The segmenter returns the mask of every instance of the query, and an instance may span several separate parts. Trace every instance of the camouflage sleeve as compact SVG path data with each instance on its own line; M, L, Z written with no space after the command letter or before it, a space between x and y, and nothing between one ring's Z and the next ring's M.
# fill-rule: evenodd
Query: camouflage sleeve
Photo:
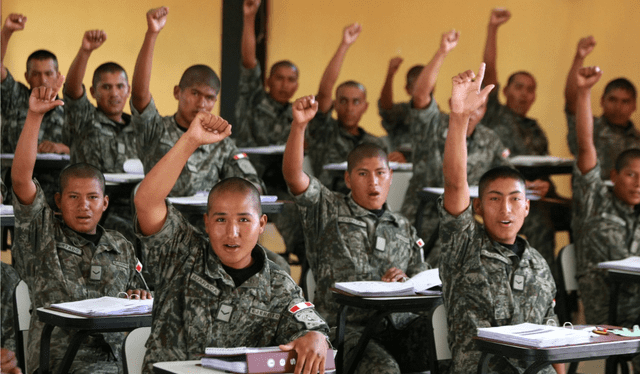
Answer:
M137 111L131 102L130 103L131 115L132 113L131 122L132 126L133 126L137 142L137 153L142 156L148 149L152 148L155 143L160 141L162 136L163 126L162 119L155 105L154 99L152 97L150 102L147 106L141 113Z
M434 134L438 133L441 126L441 113L434 97L426 108L420 109L410 109L407 121L410 127L412 137L413 149L417 149L423 147L427 147L427 142L432 143L435 141ZM448 128L448 123L445 124Z
M83 86L83 93L81 97L77 99L73 99L64 92L64 98L63 100L65 104L64 108L65 118L64 130L71 139L76 139L81 136L86 126L91 124L91 119L94 114L95 108L88 99L84 85Z
M492 129L500 123L500 113L502 109L502 106L499 100L500 85L496 85L491 92L488 97L487 104L487 108L484 116L482 121L485 126Z
M255 168L248 157L243 153L239 151L235 144L234 139L226 138L222 141L225 148L224 154L225 154L226 160L222 166L220 180L232 177L241 177L251 182L262 190L262 195L267 193L266 185L259 177Z
M241 63L240 68L240 74L238 90L238 97L235 108L235 115L236 123L233 124L233 138L238 140L239 143L244 145L252 144L251 115L253 111L253 106L254 98L259 94L264 93L264 87L261 78L261 71L260 64L257 64L255 68L251 69L247 69Z
M15 269L5 262L1 262L1 297L2 301L1 310L1 335L2 347L10 350L15 351L15 340L13 307L14 303L13 298L15 289L20 280L20 279Z
M1 84L0 96L2 121L2 126L0 126L1 134L1 149L3 153L14 153L24 122L24 118L21 119L20 108L28 107L29 89L21 83L15 81L11 74L7 69L7 77Z
M404 105L400 103L394 103L391 109L385 109L380 106L380 101L378 101L378 111L381 118L381 123L383 128L388 132L393 132L397 126L401 125L404 121L408 114L408 106Z
M315 309L311 303L306 302L302 294L302 291L289 276L277 270L279 276L275 277L273 288L274 296L285 299L286 310L281 311L281 318L279 322L275 339L277 344L285 344L303 336L310 331L316 331L322 333L328 339L329 328L327 324Z
M324 138L325 140L332 139L331 134L337 130L338 123L332 119L332 110L330 110L326 113L322 113L321 111L318 111L313 119L309 123L307 129L308 140L312 143L314 143L310 146L322 142Z
M196 230L173 205L167 202L167 216L164 224L160 231L155 234L148 236L144 236L137 232L138 237L140 240L143 253L149 273L152 275L156 283L156 289L161 289L166 281L172 279L175 274L181 271L181 267L185 265L188 259L193 256L202 249L201 244L198 240ZM136 228L138 231L138 226L136 223Z
M448 213L444 207L443 195L438 198L438 209L440 217L440 223L439 232L441 240L441 264L447 263L452 269L459 268L464 262L467 255L474 250L472 241L476 233L476 224L473 215L472 203L469 205L466 210L456 217Z
M20 100L25 94L25 92L28 93L28 88L20 83L15 81L8 69L7 71L7 75L4 81L0 84L1 89L0 92L2 97L1 102L2 115L6 116L14 108L19 104L18 102L24 103L24 99Z
M569 113L565 106L565 114L567 122L568 131L567 136L567 141L571 154L575 156L578 150L577 146L576 127L576 118L574 114Z
M592 169L583 175L580 171L576 164L574 164L572 183L572 209L573 207L572 216L576 219L588 217L602 199L607 192L607 188L600 176L600 165L598 164Z

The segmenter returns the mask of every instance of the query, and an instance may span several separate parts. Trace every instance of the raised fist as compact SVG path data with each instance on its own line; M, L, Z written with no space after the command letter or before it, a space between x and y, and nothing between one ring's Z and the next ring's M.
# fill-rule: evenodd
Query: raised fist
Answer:
M362 29L361 25L357 23L348 26L344 28L343 37L343 42L348 45L350 45L355 42L359 35Z
M490 23L488 23L492 26L499 26L503 24L509 20L511 16L511 14L507 9L501 8L495 8L494 10L493 8L490 18Z
M4 27L12 32L16 31L20 31L24 29L27 19L27 17L21 14L16 13L12 13L6 18L5 22Z
M159 8L152 9L148 11L146 16L147 18L148 30L156 33L163 29L166 23L167 19L168 11L169 11L167 7L161 7Z
M82 49L88 51L92 51L98 48L105 42L107 38L107 34L102 30L91 30L85 32L82 42Z

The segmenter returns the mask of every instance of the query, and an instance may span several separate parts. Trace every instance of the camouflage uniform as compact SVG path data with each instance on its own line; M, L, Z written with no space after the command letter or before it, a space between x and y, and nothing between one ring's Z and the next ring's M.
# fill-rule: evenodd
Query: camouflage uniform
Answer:
M607 181L610 177L610 172L615 169L615 163L620 153L631 148L640 148L640 133L634 126L633 122L630 121L624 126L615 125L608 122L604 116L599 117L593 117L593 140L596 148L601 171L601 178ZM577 156L576 123L576 117L565 110L568 127L567 139L571 153Z
M71 164L85 162L95 166L104 173L124 173L123 164L128 159L137 159L136 137L130 122L131 116L125 113L121 114L125 123L117 123L108 118L103 112L90 103L83 86L83 95L78 99L72 99L65 93L65 127L72 140L70 148ZM131 242L135 242L135 234L133 229L130 196L111 196L110 204L104 224L104 228L113 229L119 231Z
M310 176L310 184L305 192L294 197L301 214L307 250L307 258L317 284L314 300L321 315L333 325L337 319L339 305L333 300L329 289L336 282L380 280L387 270L393 267L401 269L410 277L429 267L421 259L421 250L415 230L404 216L391 212L385 203L383 215L378 218L375 214L361 207L348 195L331 191L320 183L318 179ZM369 343L363 359L359 366L359 372L368 373L399 372L398 365L410 365L412 362L397 362L381 345L396 345L400 342L381 339L385 332L381 332ZM348 326L356 328L347 329L345 339L346 351L351 349L373 312L369 310L358 309L350 312L347 317ZM416 317L405 313L393 315L397 327L404 327ZM424 357L424 350L419 341L414 343L413 348L421 352L418 356Z
M318 111L316 115L309 124L307 129L308 155L310 156L314 175L320 180L322 184L336 191L347 193L349 191L345 184L341 174L338 175L327 170L323 170L323 166L330 163L338 163L346 161L350 151L358 145L364 143L374 143L386 150L385 143L378 138L368 133L363 128L358 128L359 132L358 136L352 135L344 129L341 123L337 120L332 118L331 111L324 113Z
M140 284L135 268L137 262L132 245L118 232L105 230L99 225L97 229L103 233L97 246L85 239L56 218L46 203L43 192L38 183L34 178L37 188L36 198L31 205L22 205L14 195L15 229L15 241L13 252L16 268L20 276L28 285L33 309L49 306L53 303L76 301L105 296L117 296L119 292L139 288ZM121 371L120 351L125 333L91 334L80 347L70 372L103 373L112 373ZM39 367L40 349L40 339L44 325L33 312L29 331L27 364L31 371ZM68 346L70 337L73 331L55 328L51 336L51 369L55 372Z
M380 101L378 101L378 111L382 119L381 124L383 128L387 131L387 135L390 145L390 150L393 151L397 150L404 145L412 145L411 122L410 116L413 110L420 110L418 109L414 109L411 102L394 103L391 109L385 109L380 106ZM409 163L414 158L412 153L412 158L407 160ZM416 148L411 148L414 153Z
M549 267L543 257L522 238L517 239L525 249L520 260L510 249L490 240L482 225L476 222L473 216L471 205L456 218L445 211L442 196L438 201L441 222L440 229L442 248L440 275L443 282L443 294L449 328L448 339L452 354L451 373L470 373L476 371L481 354L472 339L477 333L477 328L518 324L526 322L544 324L549 319L557 320L553 308L556 287ZM493 356L489 362L490 373L504 373L511 372L509 363L504 359ZM514 360L510 360L522 373L526 367L525 363ZM551 366L547 366L540 373L555 373ZM514 286L518 281L522 282L521 288Z
M14 292L16 287L20 281L18 274L12 266L4 262L1 262L1 293L2 297L1 314L1 340L2 338L1 347L15 352L16 346L14 327L14 315L13 311L14 305Z
M535 119L519 116L505 105L500 104L499 97L500 87L496 86L490 93L487 104L487 109L482 121L485 126L495 131L504 145L508 148L511 156L526 155L548 155L548 141L546 135ZM543 256L549 264L553 264L555 247L555 231L552 211L548 204L539 204L534 202L531 207L529 215L520 232ZM551 183L547 197L556 197L555 187L548 177L541 178Z
M149 266L155 273L157 283L154 302L152 332L146 345L145 372L152 373L152 363L159 361L192 360L204 352L206 347L229 347L244 346L255 347L285 344L313 330L328 334L328 327L314 309L304 309L293 314L289 310L293 305L304 302L301 290L289 276L266 259L263 248L258 245L255 250L264 264L261 270L236 288L232 279L224 270L207 237L190 224L172 205L168 204L168 215L163 227L157 234L141 238L148 250Z
M576 247L578 280L581 297L585 305L585 315L587 323L594 324L608 323L609 295L609 286L606 275L606 270L596 268L599 262L624 259L630 256L639 256L640 232L640 221L637 211L618 199L600 178L601 172L600 166L598 165L584 175L575 166L573 178L573 196L572 229ZM618 305L618 318L619 324L631 327L640 315L640 284L625 284L620 290Z
M440 111L435 100L433 98L428 107L421 109L412 109L407 119L411 127L411 135L413 143L413 176L410 181L402 208L402 213L411 220L415 220L420 199L418 193L425 187L444 187L444 178L442 169L445 140L448 132L449 115ZM479 123L473 133L467 139L467 172L468 184L477 185L481 176L491 168L504 165L512 166L506 158L506 150L493 131ZM439 220L436 201L428 201L422 211L422 224L418 229L418 235L426 239L431 237L437 227ZM437 268L440 254L440 243L438 239L426 259L432 267Z

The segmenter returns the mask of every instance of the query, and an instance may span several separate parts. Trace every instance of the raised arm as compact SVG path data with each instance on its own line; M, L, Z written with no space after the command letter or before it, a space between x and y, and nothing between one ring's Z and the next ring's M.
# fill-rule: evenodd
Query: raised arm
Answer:
M132 81L132 87L131 100L132 104L137 111L142 112L147 106L151 99L151 94L149 89L155 43L158 35L165 25L167 20L168 10L167 6L149 10L146 15L148 28L141 49L137 58Z
M435 86L440 68L447 54L456 47L459 39L459 32L452 30L443 34L442 33L441 43L439 48L431 60L421 72L416 80L412 94L412 99L413 107L420 109L427 107L431 101L431 93Z
M297 99L292 106L293 120L283 157L283 176L292 194L296 196L307 190L310 180L308 176L303 170L304 148L304 136L306 127L309 121L314 118L319 106L312 95Z
M82 84L86 71L88 60L92 52L103 44L107 38L107 34L102 30L91 30L85 32L80 49L79 50L70 67L64 87L64 91L65 97L68 96L73 99L79 99L83 94L83 89Z
M0 34L1 36L0 46L1 50L0 62L1 66L1 80L4 81L7 75L7 71L4 65L4 59L7 49L9 40L14 32L23 30L27 21L27 17L21 14L11 13L6 19Z
M64 104L61 100L56 100L56 96L64 81L64 76L60 74L54 87L48 88L43 86L33 89L29 101L29 107L24 125L16 146L14 158L11 170L11 176L13 189L20 203L26 205L30 205L34 201L36 194L36 186L32 179L36 159L38 143L38 135L44 114L55 107Z
M580 39L572 65L567 78L565 89L565 103L567 111L571 114L576 114L577 89L578 91L577 82L578 70L582 67L585 59L595 47L596 43L594 36L589 36L584 38Z
M483 59L486 64L486 70L484 80L485 85L498 84L496 63L497 47L497 32L499 27L510 19L511 14L508 10L501 8L497 8L492 10L488 27L485 47Z
M578 150L578 156L577 165L583 175L595 167L597 162L597 154L593 139L593 119L591 107L591 89L600 78L602 73L599 67L582 67L577 70L575 79L577 92L576 105L576 131Z
M256 55L255 19L261 2L260 0L245 0L243 6L243 12L244 16L243 25L243 30L241 44L242 63L245 68L250 69L255 68L257 64Z
M318 102L318 109L324 113L328 112L332 104L332 91L337 79L345 56L348 49L357 40L362 28L358 23L355 23L346 27L343 32L343 37L340 45L325 70L320 83L318 94L316 98Z
M380 107L385 110L391 110L393 106L393 80L396 73L403 60L400 56L390 59L389 65L385 81L380 96Z
M445 143L443 164L444 180L444 208L451 215L458 216L469 206L470 196L467 178L467 155L466 136L470 115L487 100L490 91L495 87L492 83L480 91L485 71L485 63L480 66L477 78L471 69L452 78L451 114L450 114L448 134Z
M231 134L231 125L222 118L207 112L199 112L194 119L187 130L176 143L147 174L141 183L134 198L138 223L142 234L147 236L157 233L163 226L167 216L167 211L165 200L176 182L188 159L200 145L218 143Z

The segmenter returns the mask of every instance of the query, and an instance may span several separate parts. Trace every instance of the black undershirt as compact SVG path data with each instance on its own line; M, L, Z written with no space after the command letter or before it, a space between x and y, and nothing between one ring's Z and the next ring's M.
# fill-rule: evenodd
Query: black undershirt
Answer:
M258 251L261 250L256 246L252 251L251 256L253 260L253 264L245 268L241 269L235 269L222 264L222 266L226 273L230 275L236 287L242 284L251 277L256 274L262 269L264 265L264 261L262 255L261 257Z
M377 216L379 219L384 213L384 209L377 209L373 210L368 210Z
M72 229L74 232L88 241L94 244L94 246L97 246L101 238L102 234L102 230L97 229L95 234L80 233Z
M521 259L525 249L524 247L520 241L517 238L513 244L498 243L500 244L506 248L509 249Z

